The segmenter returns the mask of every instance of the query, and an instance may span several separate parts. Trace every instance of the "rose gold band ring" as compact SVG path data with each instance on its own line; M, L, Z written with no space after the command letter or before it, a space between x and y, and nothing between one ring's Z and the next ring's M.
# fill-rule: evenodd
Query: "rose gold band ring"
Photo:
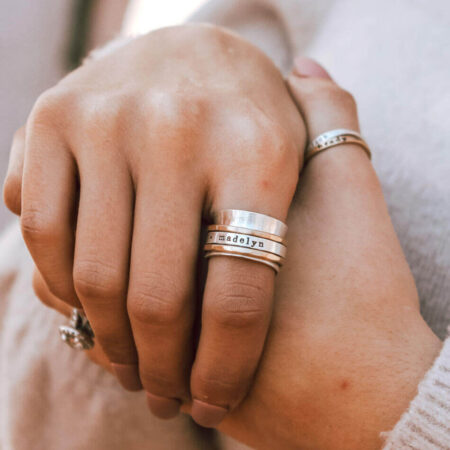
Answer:
M371 160L371 153L367 144L360 134L354 131L345 129L337 129L335 130L331 130L321 134L312 141L305 152L305 164L313 157L317 155L318 153L343 144L352 144L357 145L362 148Z
M221 210L215 216L216 224L209 226L207 238L204 247L206 258L217 256L230 256L259 262L268 266L278 272L285 259L287 250L284 239L287 231L287 226L279 220L263 214L239 210Z

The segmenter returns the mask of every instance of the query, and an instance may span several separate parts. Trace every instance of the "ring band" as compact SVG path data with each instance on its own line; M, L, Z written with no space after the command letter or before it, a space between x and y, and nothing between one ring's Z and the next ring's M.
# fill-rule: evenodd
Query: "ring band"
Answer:
M218 212L214 218L216 223L222 225L227 225L245 228L270 234L284 238L287 232L287 225L279 220L263 214L242 210L226 209Z
M286 257L286 246L268 239L258 237L247 234L222 231L209 231L207 237L206 244L232 245L233 246L258 250L263 251L277 255L281 257Z
M308 147L305 153L305 164L313 157L319 153L328 149L344 144L354 144L360 146L371 160L371 153L367 144L360 134L352 130L340 129L335 130L331 130L323 133L314 139Z
M336 129L328 131L323 133L318 136L311 142L310 146L313 147L323 144L330 140L339 136L351 136L361 140L364 140L359 133L355 131L347 129Z
M208 226L208 233L204 248L206 258L217 256L232 256L265 264L278 272L285 259L287 250L284 239L287 232L287 225L279 220L263 214L248 211L227 209L219 211L214 215L216 224Z
M209 251L205 256L205 258L207 258L215 256L224 256L237 257L243 259L245 259L257 262L264 264L270 267L275 270L276 274L277 272L278 274L280 267L278 264L268 261L256 258L246 255L239 255L232 253L216 251Z
M281 266L284 260L284 258L274 254L262 251L256 250L251 249L243 247L237 247L228 245L210 244L205 244L204 249L206 251L219 251L231 253L238 255L243 255L250 256L257 259L265 260L279 264Z

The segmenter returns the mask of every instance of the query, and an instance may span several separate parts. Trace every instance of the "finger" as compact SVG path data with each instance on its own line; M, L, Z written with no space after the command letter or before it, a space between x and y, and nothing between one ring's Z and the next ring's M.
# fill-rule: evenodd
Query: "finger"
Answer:
M50 290L55 296L76 307L81 307L74 289L72 276L74 243L74 228L77 200L77 189L76 166L68 148L52 126L45 127L37 120L30 123L27 129L26 149L24 163L22 190L21 221L22 234L32 257Z
M43 304L57 311L68 318L72 316L72 307L65 302L59 299L52 294L38 270L36 268L33 273L33 287L36 294ZM111 372L111 368L107 357L98 343L96 343L93 348L85 351L90 358L96 363L100 365L107 370Z
M191 414L195 421L204 427L216 427L228 412L236 408L248 392L262 352L271 316L275 271L271 268L261 263L224 256L216 256L210 259L202 309L202 326L199 345L191 376L191 389L193 401ZM217 192L214 202L214 210L231 208L247 210L262 213L284 221L297 180L297 173L286 169L285 186L289 186L289 192L281 192L276 189L262 197L258 190L265 180L272 179L268 173L249 174L247 178L233 180L233 176L229 174L229 178ZM267 166L274 167L275 163Z
M72 307L65 302L59 299L51 293L42 276L36 267L33 272L32 284L34 291L36 295L43 304L50 308L54 309L66 317L70 317L72 313Z
M128 282L130 246L134 196L132 182L126 166L117 153L103 145L102 152L98 156L88 153L79 152L78 161L80 173L80 198L77 225L73 276L75 288L98 341L107 355L119 381L125 389L133 391L142 389L138 371L137 355L127 311L126 300Z
M358 131L359 127L356 102L351 94L340 87L333 81L328 73L315 61L305 58L297 58L294 65L294 69L288 79L288 85L292 95L304 119L310 140L327 131L342 128ZM369 187L378 191L379 187L375 173L369 159L360 146L349 143L339 145L317 154L307 165L307 169L302 177L302 185L309 181L305 177L310 175L311 171L319 170L323 184L332 180L341 180L342 188L341 194L345 192L350 185L348 177L360 177L364 184L364 191ZM334 173L331 178L325 174L324 170L329 170Z
M9 161L7 173L4 184L3 193L4 201L9 210L15 214L20 216L21 208L21 192L25 147L25 127L21 127L14 135Z
M294 69L288 79L288 85L292 95L305 121L310 141L322 133L331 129L342 128L358 131L359 127L356 104L353 96L335 83L327 72L317 63L310 59L301 57L295 60ZM343 148L355 147L349 144L336 147L333 151ZM333 153L328 151L322 155Z
M146 391L149 408L159 418L171 418L178 414L181 402L189 398L189 388L188 383L193 351L192 323L195 311L194 290L202 201L201 189L196 188L188 175L171 176L155 171L152 176L144 178L137 188L128 301L128 309L139 357L139 367L142 382Z

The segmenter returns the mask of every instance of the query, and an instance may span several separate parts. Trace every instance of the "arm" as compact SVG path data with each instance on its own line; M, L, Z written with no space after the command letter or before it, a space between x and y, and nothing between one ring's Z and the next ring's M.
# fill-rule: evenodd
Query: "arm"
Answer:
M254 386L246 400L236 412L221 425L219 429L256 448L373 449L381 447L380 433L393 427L416 394L418 384L438 354L442 345L420 316L417 294L411 274L391 224L377 177L366 155L357 147L341 146L314 157L302 173L300 185L289 215L289 260L277 282L274 318ZM340 89L321 72L302 63L301 69L316 76L309 78L292 75L288 81L312 137L326 130L343 127L358 129L354 102L348 94Z

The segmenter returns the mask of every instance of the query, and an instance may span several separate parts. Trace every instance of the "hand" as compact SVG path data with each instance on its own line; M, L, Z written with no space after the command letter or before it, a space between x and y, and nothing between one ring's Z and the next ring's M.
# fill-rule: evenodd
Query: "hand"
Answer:
M202 330L193 368L194 350L193 325L196 312L196 287L201 217L210 220L213 212L227 207L261 212L284 221L296 187L305 141L304 125L278 70L261 52L232 34L210 26L183 26L156 31L76 70L38 100L27 122L24 143L18 135L12 150L11 163L4 190L6 204L21 217L23 236L39 271L53 296L71 305L83 308L116 376L128 390L146 389L151 410L160 417L171 417L178 412L180 402L195 398L194 419L205 425L214 425L245 396L260 357L271 315L274 274L271 268L254 262L218 256L210 261L202 307ZM216 413L214 421L208 421L210 410Z
M328 449L333 450L372 449L381 448L380 432L391 430L415 395L417 386L439 351L441 343L421 318L414 282L391 223L377 177L366 154L355 145L342 145L318 154L303 169L297 194L289 214L288 259L277 280L273 320L261 362L251 391L240 407L224 420L219 429L257 449ZM350 94L340 89L317 63L302 59L288 81L293 96L298 104L307 125L308 135L313 138L325 131L338 128L358 129L355 103Z

